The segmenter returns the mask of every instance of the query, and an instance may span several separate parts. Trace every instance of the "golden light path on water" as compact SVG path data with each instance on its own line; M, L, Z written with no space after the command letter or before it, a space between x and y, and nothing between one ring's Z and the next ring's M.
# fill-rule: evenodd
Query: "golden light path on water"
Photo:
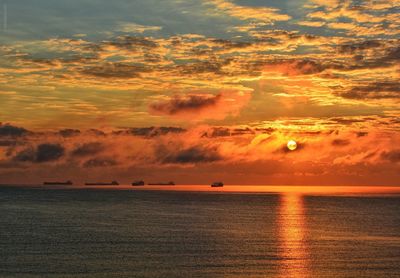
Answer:
M281 257L280 272L279 277L304 278L309 277L309 257L306 238L306 223L303 199L302 195L294 193L286 193L281 195L280 200L278 223L278 230L280 247L279 248L279 256Z

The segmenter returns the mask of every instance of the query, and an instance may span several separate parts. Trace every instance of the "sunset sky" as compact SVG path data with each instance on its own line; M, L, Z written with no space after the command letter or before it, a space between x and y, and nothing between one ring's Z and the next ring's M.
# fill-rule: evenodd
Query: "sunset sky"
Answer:
M205 184L220 180L228 184L363 185L400 185L400 0L352 1L328 0L102 0L11 0L1 0L0 61L0 183L29 183L52 179L81 181L92 180L118 180L125 182L141 179L148 181L174 181L178 183ZM295 140L299 146L294 152L286 148L288 140Z

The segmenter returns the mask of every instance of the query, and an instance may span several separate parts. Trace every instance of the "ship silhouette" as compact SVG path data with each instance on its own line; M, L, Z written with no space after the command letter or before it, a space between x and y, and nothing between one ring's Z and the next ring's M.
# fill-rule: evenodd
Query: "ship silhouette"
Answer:
M145 184L145 182L141 180L142 181L136 181L132 182L132 186L144 186Z
M88 182L84 184L87 186L116 186L120 184L116 181L111 181L113 182L99 182L90 183Z
M53 181L55 182L43 182L43 185L73 185L73 182L69 180L65 182Z
M151 185L166 186L172 186L176 184L172 181L169 182L165 182L155 183L150 183L147 185Z
M215 182L211 184L211 187L222 187L225 185L221 182Z

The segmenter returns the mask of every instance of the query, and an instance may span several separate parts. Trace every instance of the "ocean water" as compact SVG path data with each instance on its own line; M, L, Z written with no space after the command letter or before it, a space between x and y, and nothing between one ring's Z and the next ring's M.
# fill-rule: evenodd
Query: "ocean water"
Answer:
M336 196L327 194L316 196L287 192L281 194L259 193L206 192L79 189L37 189L10 187L0 187L0 277L213 277L400 277L400 195L377 196L367 195Z

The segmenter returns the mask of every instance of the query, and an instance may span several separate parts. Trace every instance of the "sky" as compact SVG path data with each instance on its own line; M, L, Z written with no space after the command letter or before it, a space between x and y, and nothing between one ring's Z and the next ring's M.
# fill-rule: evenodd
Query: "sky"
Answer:
M206 184L221 180L228 184L335 185L400 185L400 0L347 1L333 0L104 0L12 0L0 0L0 183L34 183L46 180L118 180L125 182L143 179L147 181L170 181L187 184ZM295 140L299 147L290 152L286 146L289 140Z

